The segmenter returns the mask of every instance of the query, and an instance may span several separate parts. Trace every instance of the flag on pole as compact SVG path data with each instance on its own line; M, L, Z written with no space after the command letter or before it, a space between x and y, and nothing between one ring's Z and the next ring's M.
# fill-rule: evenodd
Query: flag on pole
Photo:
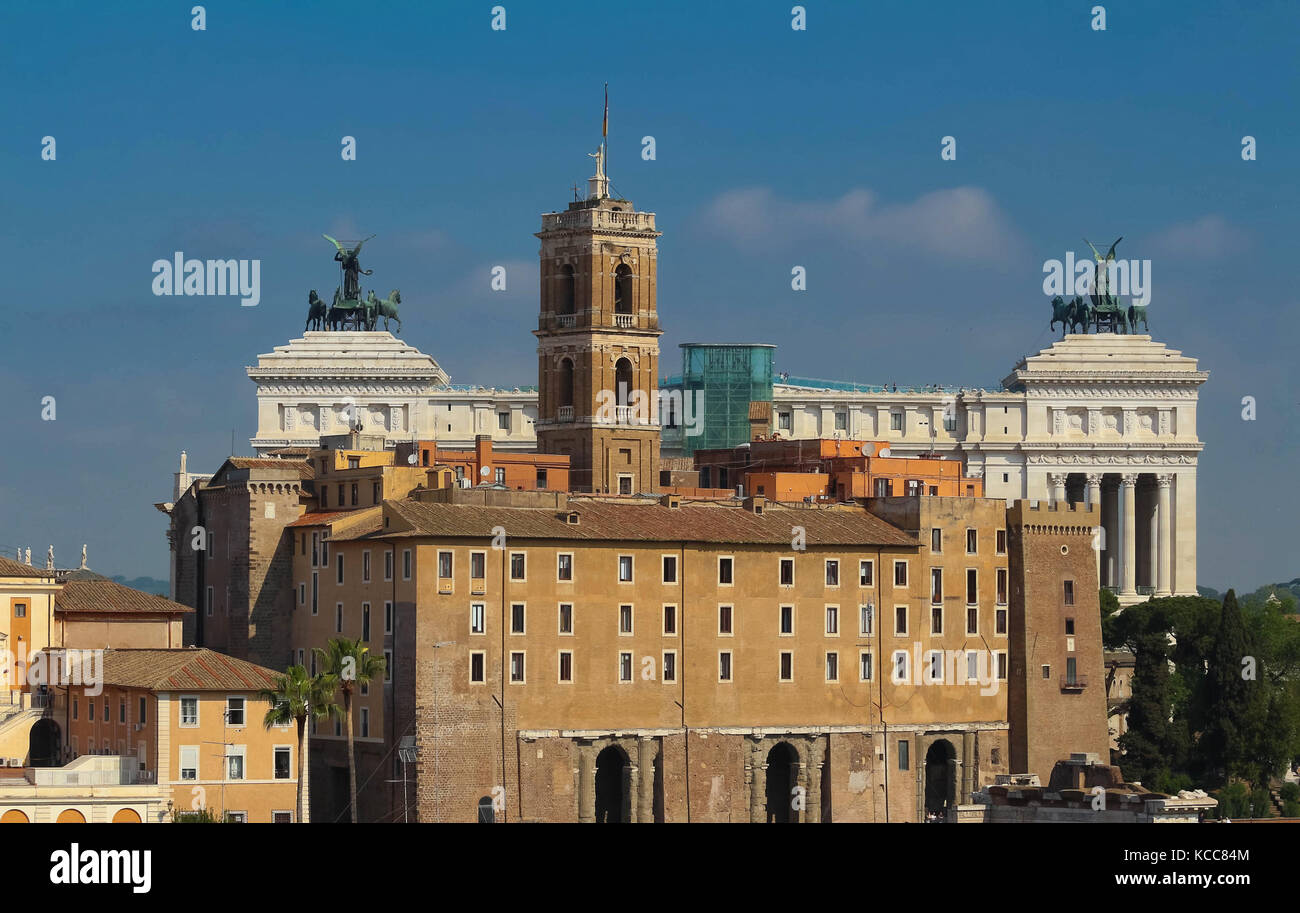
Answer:
M608 131L608 86L606 82L605 87L605 98L604 113L602 129L602 137L607 137Z

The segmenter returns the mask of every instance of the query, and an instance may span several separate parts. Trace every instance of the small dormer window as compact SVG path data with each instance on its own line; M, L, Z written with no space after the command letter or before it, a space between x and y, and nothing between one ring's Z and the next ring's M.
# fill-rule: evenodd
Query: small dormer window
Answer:
M579 525L579 513L575 511L571 511L566 514L565 521L570 525Z

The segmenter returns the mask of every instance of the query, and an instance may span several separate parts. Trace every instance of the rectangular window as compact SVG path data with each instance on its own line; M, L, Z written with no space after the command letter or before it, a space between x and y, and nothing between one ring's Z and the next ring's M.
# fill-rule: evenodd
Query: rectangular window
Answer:
M510 412L503 411L497 413L498 426L498 430L506 431L510 430Z
M343 603L336 603L336 633L342 633L343 629Z
M633 556L629 555L618 555L618 581L621 583L628 583L633 581Z
M511 553L510 560L510 576L511 580L522 581L526 579L526 558L525 553Z
M931 533L931 552L937 554L942 552L942 528L932 528Z
M995 552L1000 555L1006 553L1006 529L997 529L995 535Z
M900 740L898 743L898 770L910 770L910 743L906 740Z
M894 561L894 587L906 587L908 584L908 565L906 561Z
M794 619L794 606L790 605L784 605L779 607L779 634L784 635L793 635Z
M513 603L511 606L511 628L510 633L516 635L525 634L525 604L521 603Z
M198 754L199 750L197 746L181 746L180 751L180 780L198 780Z
M966 633L969 635L976 635L978 632L978 607L971 606L967 608L966 617Z
M95 702L92 700L88 700L88 721L95 721Z
M828 604L825 608L825 633L829 636L838 636L839 632L838 627L838 606Z
M318 572L312 572L311 607L311 615L318 615L319 579Z
M969 568L966 572L966 604L975 606L978 602L978 574L977 569Z
M382 501L381 492L381 483L377 481L372 483L372 504L378 505Z
M392 634L394 620L393 605L391 601L385 601L384 608L384 626L385 634Z
M733 606L729 605L720 605L718 611L718 631L719 635L731 635L734 633L733 628Z
M440 580L451 580L453 577L453 553L449 551L438 551L438 576Z
M869 635L873 634L874 628L874 606L871 604L860 605L860 635Z
M214 589L211 585L206 588L206 593L205 614L211 617L214 613Z
M966 554L977 554L977 530L969 528L966 531Z
M72 713L72 719L77 721L79 710L79 699L73 696L71 709ZM91 705L93 709L93 701Z
M573 672L572 663L573 655L571 651L560 651L559 656L559 660L558 681L570 684L573 680Z
M480 651L470 652L470 683L485 683L485 653Z
M676 605L665 605L663 608L663 634L666 636L677 634L676 617Z
M1074 657L1067 657L1066 662L1066 682L1069 684L1077 684L1077 659Z
M278 780L285 779L291 779L291 748L284 746L276 746L273 751L273 778Z
M968 682L973 682L978 681L978 667L979 653L976 651L968 651L966 655L967 664L966 677Z
M319 555L318 550L319 534L313 531L312 536L311 566L314 568L319 566Z
M667 555L662 557L662 582L666 584L677 583L677 556Z
M838 682L838 652L827 652L825 656L825 673L827 682Z
M892 485L890 479L877 478L874 482L876 497L890 497Z
M834 416L834 422L835 430L842 431L846 431L848 424L848 416L847 412L837 411Z
M1051 676L1051 669L1049 664L1045 664L1041 666L1041 676L1043 680L1050 680Z
M558 608L559 626L559 634L573 635L573 605L568 603L561 603Z
M362 581L368 583L371 579L371 552L367 550L362 553L363 562L362 573Z
M303 607L306 603L306 596L305 583L300 582L298 588L298 605Z
M633 671L633 653L625 651L619 653L619 682L631 682Z
M894 632L896 636L906 635L908 632L908 607L904 605L895 606L895 630Z
M486 557L485 552L471 552L470 557L470 572L471 580L484 580L486 575L485 573Z
M998 680L1007 680L1007 652L1001 651L996 654L996 676Z
M676 681L676 651L665 651L662 656L663 682L668 683Z
M405 549L403 552L403 580L411 580L412 564L412 554L410 549Z
M522 651L515 651L510 653L510 681L513 683L525 683L525 653Z
M180 698L181 714L180 725L183 727L194 727L199 725L199 703L197 697L190 696ZM93 719L93 702L89 704L91 711L91 719Z
M787 682L793 680L793 651L781 651L779 655L779 680Z
M629 604L623 604L619 606L619 631L620 635L629 635L633 633L633 606Z
M794 585L794 560L790 558L781 558L779 568L779 584L784 587L789 587Z
M563 582L571 582L573 579L573 553L561 553L557 555L557 580Z
M873 681L873 669L872 654L869 652L861 652L859 657L860 665L860 681L865 682Z
M1065 631L1066 635L1074 635L1075 631L1074 618L1067 618L1065 621Z
M535 487L539 490L545 490L547 487L547 470L543 468L537 468L535 475Z
M825 560L825 585L828 587L839 587L839 560Z
M907 684L909 681L909 654L905 651L894 651L893 658L893 671L892 680L894 684Z
M392 682L393 653L391 649L383 649L384 667L384 673L383 678L384 682Z
M1072 580L1064 580L1064 605L1069 606L1074 606L1074 588Z
M144 696L138 698L138 717L137 722L141 724L147 723L147 700Z
M340 585L344 583L344 555L341 553L336 556L336 583Z
M890 416L891 422L891 430L900 432L904 430L904 417L902 411L892 411Z
M999 605L1007 605L1007 576L1008 572L1006 568L998 568L996 571L996 603Z
M226 721L228 726L235 727L242 727L245 723L245 699L242 697L232 696L228 696L226 702Z
M941 568L932 568L931 573L931 604L937 605L942 603L943 597L943 573Z
M362 635L361 640L367 643L370 639L370 603L362 603Z
M869 587L874 586L874 561L870 560L862 560L859 562L860 568L860 587Z
M943 632L943 606L932 606L931 615L931 635L941 635Z
M1007 635L1007 609L998 607L995 611L995 634L1000 635Z
M728 682L732 681L732 655L730 651L723 651L719 653L719 682Z
M718 581L719 585L732 585L733 581L733 558L729 557L720 557L718 560Z
M788 431L792 429L792 413L787 411L780 411L778 414L778 429Z
M939 683L943 682L943 663L944 653L941 651L929 651L926 657L927 673L929 680L933 683Z

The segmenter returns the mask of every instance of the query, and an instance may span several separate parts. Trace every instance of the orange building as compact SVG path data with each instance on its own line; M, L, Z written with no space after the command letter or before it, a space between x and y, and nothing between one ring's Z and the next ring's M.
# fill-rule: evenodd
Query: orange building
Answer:
M443 450L433 441L398 443L396 447L397 466L412 465L450 469L455 483L465 487L463 481L468 479L469 487L485 483L502 485L514 490L544 490L569 491L570 459L569 455L507 451L494 451L491 435L477 435L473 451ZM445 487L431 475L429 487Z
M745 494L780 501L832 500L843 501L862 498L900 496L983 497L983 478L965 477L962 462L934 457L905 458L890 456L887 442L832 439L757 441L726 449L696 451L695 460L701 488L742 486Z
M293 822L297 784L297 734L294 726L264 728L263 718L271 705L257 696L260 689L273 687L274 671L206 649L111 649L103 653L103 671L99 684L71 685L67 688L65 718L72 755L93 754L132 758L138 767L139 781L169 788L173 812L209 808L231 821L262 823Z

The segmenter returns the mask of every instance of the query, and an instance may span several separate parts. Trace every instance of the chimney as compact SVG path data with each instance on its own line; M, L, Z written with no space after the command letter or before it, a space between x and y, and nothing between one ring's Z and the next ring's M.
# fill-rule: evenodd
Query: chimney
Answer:
M490 435L480 434L475 437L475 462L481 477L485 480L492 477L491 471L492 453L492 439ZM486 474L482 473L484 468L490 471Z

